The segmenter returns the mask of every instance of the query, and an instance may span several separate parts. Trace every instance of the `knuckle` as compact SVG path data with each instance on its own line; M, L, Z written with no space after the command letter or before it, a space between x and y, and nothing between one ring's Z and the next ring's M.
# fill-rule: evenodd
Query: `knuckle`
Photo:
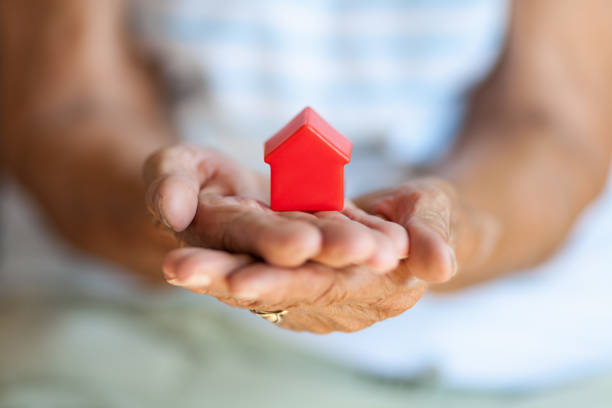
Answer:
M447 194L440 190L435 188L430 188L429 191L422 192L416 193L419 197L415 201L415 209L417 212L422 211L429 209L435 209L437 213L450 208L450 199Z
M182 146L170 146L158 149L148 156L143 166L143 175L147 183L151 182L164 172L168 161L174 157L176 151Z
M143 167L144 169L145 180L157 177L157 175L177 170L177 168L191 168L201 153L201 149L193 146L178 144L160 148L152 153L146 160Z
M440 190L435 190L432 194L431 201L430 205L438 210L439 213L447 218L450 215L451 201L450 197L444 192Z
M405 184L399 188L400 195L405 206L412 207L412 213L419 215L428 216L428 214L438 216L448 216L452 205L451 188L443 180L431 180L427 179Z
M449 224L450 214L447 210L442 212L435 208L424 208L418 215L420 220L429 226L433 228L443 236L447 241L449 238Z
M179 164L184 165L193 163L196 156L196 152L194 148L188 146L180 145L176 145L167 148L167 149L162 151L160 166L163 170L167 170L170 166L174 167L175 164Z
M422 200L415 206L414 216L418 218L420 221L436 230L447 242L450 238L451 209L449 200L447 196L443 195L432 199Z

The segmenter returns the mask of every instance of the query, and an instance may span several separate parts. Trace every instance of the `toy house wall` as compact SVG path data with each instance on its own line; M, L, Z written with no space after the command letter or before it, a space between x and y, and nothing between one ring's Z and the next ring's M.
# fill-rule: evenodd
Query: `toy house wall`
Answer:
M290 172L284 170L282 166L272 166L271 177L271 208L276 211L330 211L342 209L344 200L343 175L343 165L336 163L318 163L312 166L306 165L301 166L297 165Z

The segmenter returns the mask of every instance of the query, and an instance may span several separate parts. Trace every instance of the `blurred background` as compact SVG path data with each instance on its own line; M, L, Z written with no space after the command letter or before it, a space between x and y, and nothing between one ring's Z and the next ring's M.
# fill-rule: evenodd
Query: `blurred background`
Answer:
M120 268L76 251L55 232L28 191L6 172L0 192L0 407L242 406L344 406L573 407L579 404L591 407L612 407L612 182L580 218L560 251L542 266L450 294L429 294L408 312L358 333L320 336L282 331L244 311L232 309L216 301L175 288L149 286ZM356 144L346 177L349 196L394 183L406 176L405 162L417 165L435 159L448 150L465 111L465 95L491 71L504 45L511 5L504 1L426 2L406 1L391 20L384 19L398 2L384 2L386 10L372 9L367 2L316 2L312 4L235 1L203 7L195 1L141 0L129 4L130 31L147 54L158 63L172 95L172 116L183 141L215 146L264 171L262 143L305 105L312 105ZM402 44L399 58L393 47Z
M243 311L234 310L212 299L190 294L177 288L149 289L112 267L76 253L42 223L32 204L18 187L5 179L2 188L2 250L0 284L0 407L163 406L231 406L306 407L315 406L390 407L417 404L421 406L510 407L572 407L582 403L592 407L606 407L612 400L612 303L609 293L612 192L608 192L583 218L567 244L569 250L539 268L450 295L428 295L407 313L356 334L313 335L286 333ZM573 277L577 270L582 277L578 283Z

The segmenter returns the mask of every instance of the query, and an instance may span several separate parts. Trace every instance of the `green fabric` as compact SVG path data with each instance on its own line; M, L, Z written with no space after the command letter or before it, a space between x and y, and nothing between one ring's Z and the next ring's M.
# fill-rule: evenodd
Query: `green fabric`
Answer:
M22 296L18 298L3 298L0 312L0 407L270 407L471 407L612 407L612 374L561 389L532 394L497 394L446 390L437 385L433 375L409 382L384 380L353 372L282 343L277 339L225 318L222 307L197 307L195 303L178 297L160 301L156 296L136 296L137 301L70 296L55 299Z

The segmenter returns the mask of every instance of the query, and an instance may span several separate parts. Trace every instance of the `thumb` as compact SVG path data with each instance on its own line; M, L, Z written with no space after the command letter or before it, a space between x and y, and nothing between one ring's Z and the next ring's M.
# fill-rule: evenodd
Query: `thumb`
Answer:
M161 149L151 155L147 160L143 168L143 174L147 189L145 199L147 207L156 219L175 232L183 231L190 225L196 214L200 187L208 177L202 166L198 165L205 159L205 150L199 148L179 145Z
M444 283L451 279L457 272L457 262L454 249L440 233L429 223L430 219L423 219L415 217L406 224L410 244L408 256L404 262L411 274L418 278L430 283Z
M404 208L402 223L408 232L409 242L409 253L405 262L411 274L429 283L443 283L451 279L457 272L457 261L454 248L451 244L452 229L451 220L452 200L447 188L441 188L438 183L424 181L415 183L416 194L409 194L410 199L405 202L410 208Z
M188 175L176 174L161 176L148 187L145 199L149 210L156 219L175 232L180 232L186 229L190 225L194 218L197 210L199 188L198 187L198 181Z
M430 179L413 180L395 189L388 190L362 198L361 204L371 212L382 215L386 218L395 221L406 229L408 237L408 255L402 263L405 267L400 269L422 280L431 283L442 283L447 281L455 275L457 270L457 264L455 252L451 243L452 231L451 215L453 190L441 181Z

